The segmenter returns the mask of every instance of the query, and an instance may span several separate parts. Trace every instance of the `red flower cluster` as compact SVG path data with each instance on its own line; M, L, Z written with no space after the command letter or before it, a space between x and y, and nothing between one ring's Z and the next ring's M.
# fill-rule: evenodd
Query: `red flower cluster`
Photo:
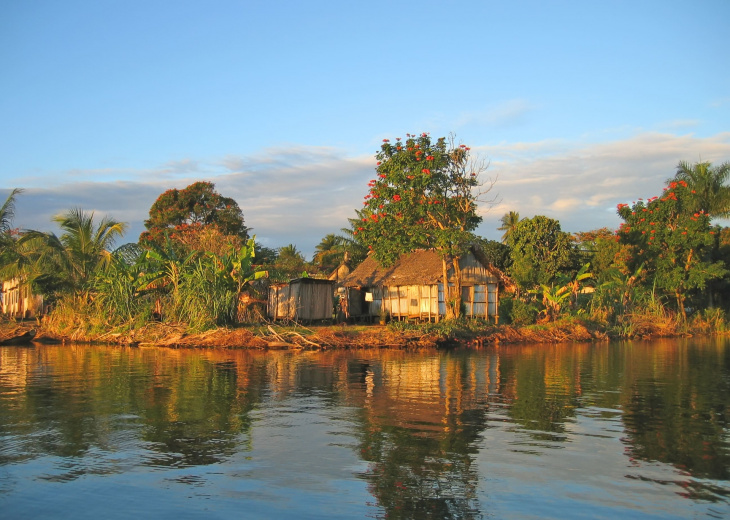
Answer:
M396 202L400 201L401 199L400 195L396 194L393 196L393 200Z

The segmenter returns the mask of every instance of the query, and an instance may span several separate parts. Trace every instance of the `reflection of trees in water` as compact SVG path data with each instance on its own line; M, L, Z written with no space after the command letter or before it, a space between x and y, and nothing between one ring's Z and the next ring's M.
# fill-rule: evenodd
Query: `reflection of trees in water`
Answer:
M351 363L348 369L348 399L357 403L361 413L362 428L357 433L361 458L370 463L368 470L360 476L369 482L369 488L387 518L478 518L482 516L477 497L478 473L474 460L480 435L486 427L487 399L490 369L494 372L494 366L478 362L476 357L450 355L428 356L401 362L396 355L385 355Z
M116 451L119 446L144 441L137 464L182 466L214 463L238 451L250 449L247 443L250 427L248 413L259 399L265 373L261 363L241 363L213 353L162 351L133 351L110 347L64 347L39 347L35 356L12 356L17 351L3 350L2 372L11 371L23 396L20 407L0 407L0 433L13 435L17 446L2 452L1 464L47 455L63 457L68 479L84 474L122 471L104 454Z
M565 439L566 424L575 414L575 410L580 404L579 397L583 392L583 378L581 372L586 351L584 346L566 345L540 345L532 347L516 347L511 351L502 355L500 364L502 377L500 391L501 397L510 403L508 414L517 424L521 425L532 438L542 441L560 441Z
M263 401L317 396L317 406L350 406L358 418L358 454L370 467L362 476L379 505L389 517L470 518L481 516L477 495L478 475L474 460L492 402L492 413L508 417L536 441L564 442L571 434L570 424L578 408L623 409L628 457L672 464L694 476L730 480L730 352L727 347L689 346L674 341L666 344L537 346L517 346L465 353L406 353L401 351L325 352L312 355L237 351L188 351L79 347L0 348L0 392L13 398L0 400L0 435L14 444L0 447L0 465L47 455L63 457L60 479L71 479L89 473L122 472L131 465L184 466L216 463L250 448L251 410ZM688 479L687 495L711 500L722 492ZM111 454L135 446L133 461L116 462Z
M248 414L252 403L238 399L237 366L235 362L229 361L211 363L204 359L197 359L188 363L176 365L171 373L166 374L167 386L154 386L146 392L147 404L144 410L145 431L143 435L144 440L150 442L150 449L159 455L148 457L146 463L158 466L188 466L214 464L246 447L249 441L240 437L251 429Z
M727 348L717 348L710 345L690 347L669 343L663 348L659 345L641 352L635 352L631 359L626 358L627 379L622 397L628 454L634 458L671 464L698 477L722 480L730 480L730 353ZM690 488L687 492L695 496L698 491Z
M360 445L362 458L371 463L369 470L363 476L369 483L370 491L387 514L387 518L477 518L481 517L476 491L479 476L473 460L476 449L464 449L452 441L461 435L469 436L461 429L439 437L416 435L411 429L393 426L376 431L371 435L364 435ZM473 442L477 441L478 435L474 435Z

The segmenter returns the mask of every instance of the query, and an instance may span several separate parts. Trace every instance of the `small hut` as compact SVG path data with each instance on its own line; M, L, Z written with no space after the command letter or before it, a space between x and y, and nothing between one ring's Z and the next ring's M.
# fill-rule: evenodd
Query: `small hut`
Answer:
M43 295L33 294L28 284L22 284L18 278L13 279L0 282L0 309L4 315L14 318L31 318L41 315L43 311Z
M347 315L354 318L379 316L383 310L396 319L413 319L437 321L447 314L443 286L443 266L441 257L436 250L418 250L401 256L392 266L382 267L371 255L344 280L343 284L346 289ZM499 287L504 278L504 274L484 260L478 259L478 251L472 250L460 258L462 284L462 302L467 316L498 320L498 309ZM453 280L453 267L448 270L448 279Z
M277 320L284 320L288 319L298 321L303 320L310 321L331 319L333 315L333 299L335 282L330 280L310 278L298 278L286 283L273 285L269 288L268 305L268 317Z

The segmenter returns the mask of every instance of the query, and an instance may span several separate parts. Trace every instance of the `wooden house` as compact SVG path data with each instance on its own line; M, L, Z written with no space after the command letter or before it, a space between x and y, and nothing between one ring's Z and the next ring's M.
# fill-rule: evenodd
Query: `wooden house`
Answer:
M441 255L433 250L419 250L401 256L391 267L383 267L371 255L343 281L346 293L346 316L355 318L379 316L382 308L394 319L416 319L437 321L446 315L443 285L443 267ZM504 285L506 277L482 258L477 250L472 250L460 259L462 282L462 299L465 315L472 317L479 317L498 321L498 301L500 284ZM454 273L451 267L448 273L451 287Z
M22 284L18 278L13 279L4 281L0 285L0 301L2 314L14 318L31 318L41 315L43 311L43 296L34 294L27 284Z
M328 280L334 281L338 285L342 283L352 271L349 261L345 261L339 265L336 269L331 272L328 277Z
M335 282L330 280L310 278L298 278L286 283L272 285L269 289L267 311L268 317L277 320L324 320L333 318L334 292Z

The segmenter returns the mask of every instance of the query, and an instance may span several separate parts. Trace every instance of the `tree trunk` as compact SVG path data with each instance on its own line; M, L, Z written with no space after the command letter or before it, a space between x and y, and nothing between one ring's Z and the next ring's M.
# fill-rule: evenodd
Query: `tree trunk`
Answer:
M686 323L687 319L686 312L684 304L684 298L680 292L679 291L675 291L675 295L677 300L678 307L680 314L683 323Z
M454 319L461 316L461 272L458 263L458 257L453 257L449 254L442 257L442 273L444 289L444 295L446 311L446 319ZM449 287L448 271L449 261L454 269L454 287Z
M451 312L450 299L450 291L448 281L448 266L447 261L445 256L442 256L442 279L443 289L445 308L445 318L449 319L453 317Z
M454 317L457 318L461 317L462 313L462 278L460 264L460 257L453 255L452 260L454 271L454 299L453 297L454 305Z

